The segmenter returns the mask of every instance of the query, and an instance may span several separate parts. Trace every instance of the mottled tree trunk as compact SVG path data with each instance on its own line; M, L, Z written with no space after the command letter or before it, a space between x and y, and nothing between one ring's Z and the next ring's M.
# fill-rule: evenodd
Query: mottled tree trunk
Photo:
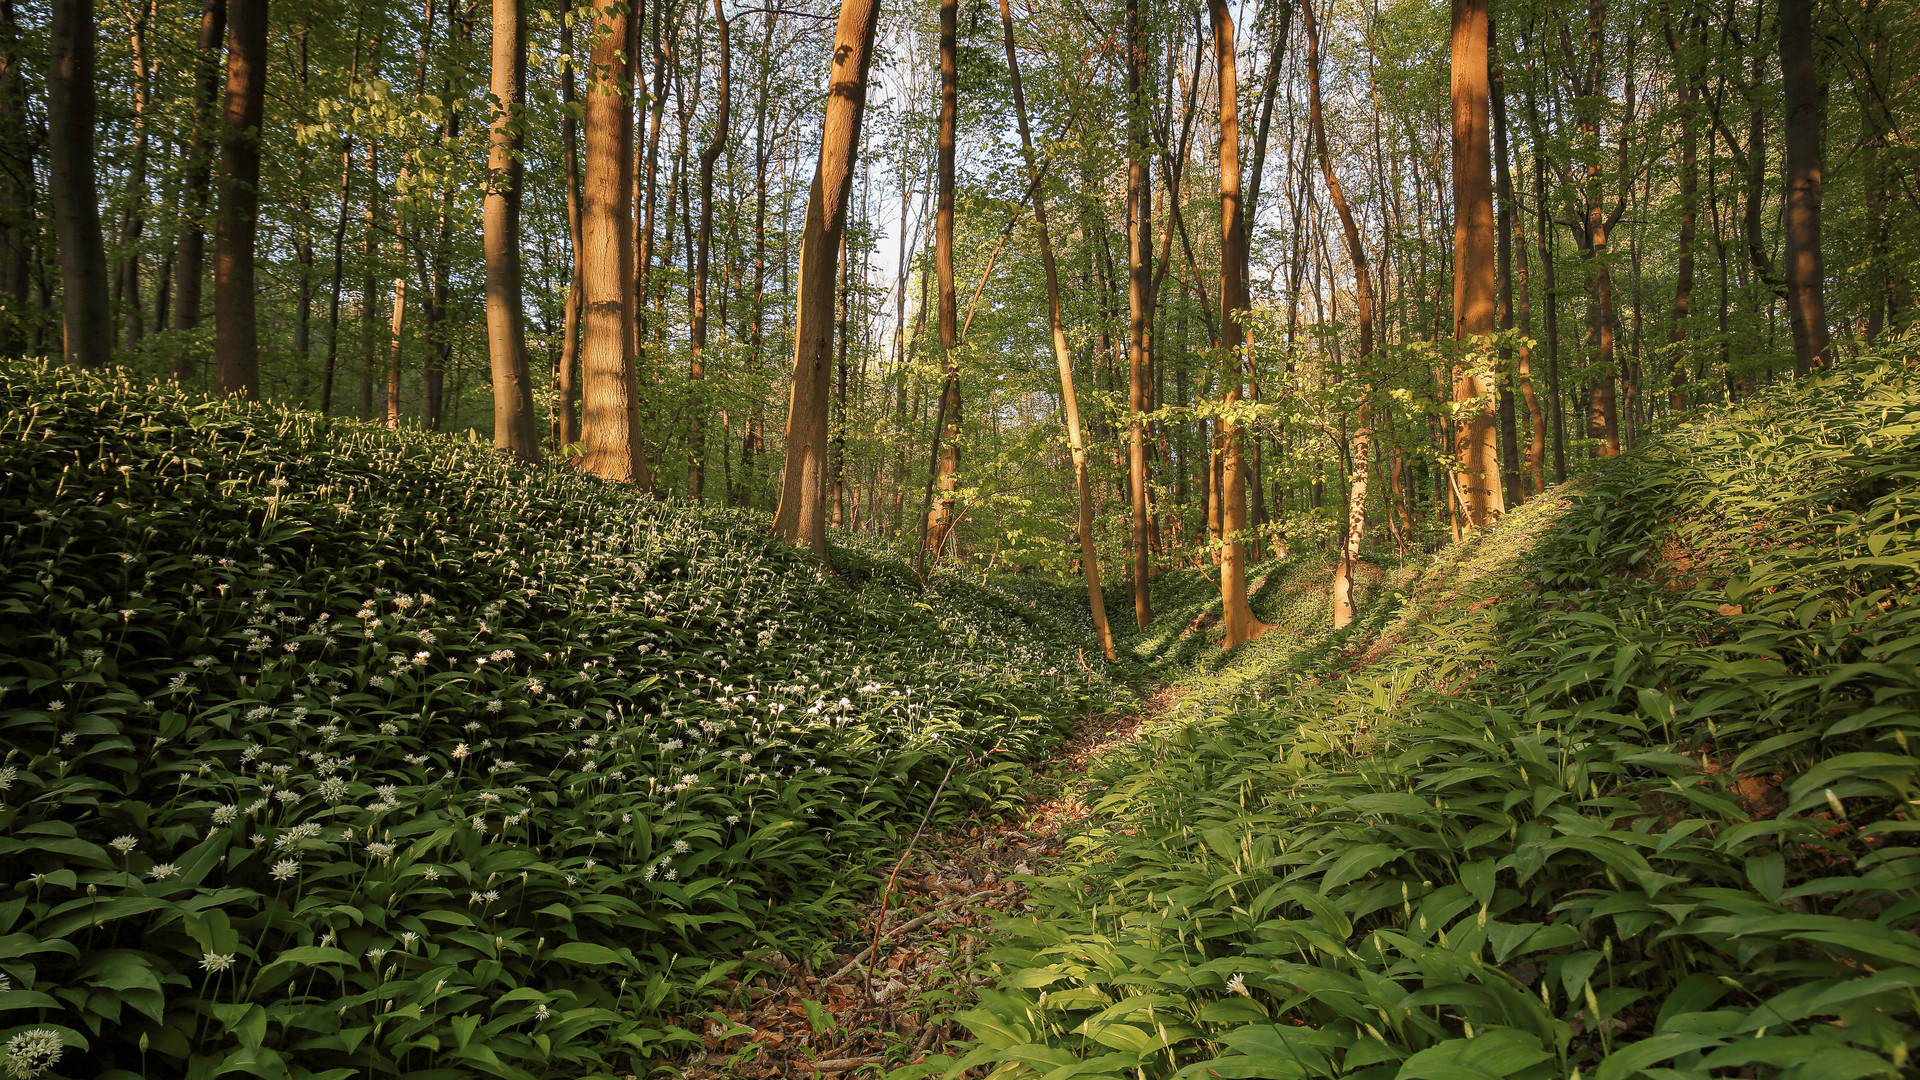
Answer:
M786 430L786 455L780 500L773 524L775 534L792 546L808 548L823 565L831 562L826 529L827 478L836 260L846 220L880 0L842 0L835 36L820 153L810 191L802 233L796 312L794 368Z
M1785 194L1785 272L1789 317L1794 347L1796 372L1802 375L1830 364L1830 343L1824 303L1824 274L1821 245L1823 146L1827 91L1815 60L1812 0L1779 0L1779 52L1783 75L1783 175Z
M1452 142L1452 183L1454 214L1454 341L1463 344L1496 332L1498 240L1492 194L1489 112L1488 21L1487 0L1452 0L1451 90ZM1478 359L1471 363L1455 362L1452 373L1455 470L1465 528L1477 529L1489 525L1505 510L1500 487L1492 383Z
M259 397L259 352L256 316L255 255L267 50L268 0L231 0L226 88L220 142L220 166L213 275L216 330L215 355L219 393L251 399Z
M227 0L206 0L201 14L195 60L197 72L193 134L189 140L182 198L182 220L177 244L173 328L190 331L199 327L204 265L204 239L213 153L210 135L215 126L214 107L219 92L221 51L226 39ZM194 354L183 347L176 355L174 376L182 380L193 374Z
M494 404L494 448L524 462L537 462L540 455L524 326L520 240L520 213L524 178L522 118L526 60L525 12L522 0L492 0L491 91L495 106L489 133L488 177L483 206L483 218L487 335Z

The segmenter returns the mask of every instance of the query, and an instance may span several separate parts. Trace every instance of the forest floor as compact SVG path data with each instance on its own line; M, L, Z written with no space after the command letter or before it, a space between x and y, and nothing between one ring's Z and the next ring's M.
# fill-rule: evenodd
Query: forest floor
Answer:
M865 900L867 910L821 960L809 961L756 952L752 958L777 970L736 984L727 1006L706 1016L702 1049L674 1065L686 1080L770 1080L789 1077L871 1076L936 1055L967 1036L953 1016L974 1004L978 988L993 983L981 959L994 942L996 922L1031 910L1025 879L1056 868L1093 814L1088 803L1098 797L1088 770L1101 756L1130 743L1178 702L1179 689L1160 686L1147 695L1144 710L1090 715L1028 777L1022 814L994 821L977 815L956 829L923 835L904 853L890 882ZM872 961L877 918L880 959Z

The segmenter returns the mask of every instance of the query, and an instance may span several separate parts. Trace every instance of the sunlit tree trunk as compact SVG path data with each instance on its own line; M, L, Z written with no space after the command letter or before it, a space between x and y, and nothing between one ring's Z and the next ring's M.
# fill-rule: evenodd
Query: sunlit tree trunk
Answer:
M820 153L809 195L802 235L796 309L794 369L786 429L786 454L780 500L773 524L774 533L792 546L808 548L823 565L830 562L826 525L828 487L827 478L836 260L845 225L867 86L867 73L880 5L878 0L842 0L835 36Z
M483 205L487 335L494 404L494 448L524 462L538 461L540 454L524 328L520 239L520 213L524 178L522 117L526 59L525 14L522 0L492 0L491 87L495 107L489 134L488 178Z
M957 441L960 432L962 403L957 366L957 299L953 263L954 196L957 113L957 0L941 0L939 40L940 100L936 155L935 265L938 311L938 331L943 373L941 408L937 411L944 428L940 433L941 448L937 463L937 484L941 494L933 505L926 530L925 545L934 554L942 549L955 514L954 496L960 459Z
M1137 0L1127 0L1128 93L1128 150L1127 223L1129 272L1127 290L1129 313L1128 356L1130 413L1128 452L1132 520L1133 586L1137 627L1143 631L1152 621L1148 524L1148 486L1145 423L1141 416L1148 410L1151 258L1151 187L1147 164L1147 127L1151 109L1146 97L1147 45Z
M1056 263L1048 229L1045 192L1027 118L1008 0L999 0L1013 100L1033 194L1036 231L1046 281L1052 344L1060 381L1063 407L1075 477L1078 508L1077 537L1088 591L1090 610L1103 653L1109 661L1116 657L1103 597L1097 547L1093 533L1094 517L1086 448L1083 439L1070 354L1061 310Z
M712 231L715 166L725 147L730 122L731 68L729 25L720 0L714 0L720 65L713 136L700 158L700 190L701 204L699 230L694 257L694 298L690 328L690 380L697 383L705 379L705 353L708 337L709 255ZM694 387L690 410L687 497L695 502L702 498L706 445L699 388Z
M1242 399L1244 381L1242 314L1250 307L1245 275L1248 254L1246 221L1240 203L1239 135L1237 109L1237 57L1234 26L1225 0L1208 0L1220 109L1221 270L1220 373L1228 413ZM1221 583L1224 649L1255 639L1269 627L1254 617L1249 605L1246 574L1247 471L1243 463L1243 432L1228 414L1219 422L1221 434L1222 535Z
M1454 214L1454 340L1462 345L1495 332L1497 311L1497 234L1492 192L1489 116L1487 0L1452 0L1452 179ZM1455 469L1465 527L1477 529L1490 524L1504 511L1494 417L1491 409L1494 387L1482 368L1484 361L1476 359L1469 363L1455 362L1452 375Z
M102 367L110 361L112 330L108 298L108 275L100 216L94 150L96 116L95 47L96 32L93 0L53 0L50 34L50 72L48 82L49 168L59 254L65 362L80 367Z
M1309 120L1329 198L1339 218L1355 275L1356 316L1359 338L1359 354L1351 377L1357 400L1355 423L1349 437L1349 478L1345 525L1332 586L1332 619L1335 630L1350 625L1354 616L1353 590L1364 532L1371 442L1371 359L1373 351L1373 293L1367 253L1352 212L1335 173L1325 128L1320 79L1320 44L1312 0L1303 0L1302 11L1308 46Z
M630 87L621 55L628 45L627 7L615 2L596 10L585 116L585 163L581 253L584 321L581 345L583 471L603 479L649 488L650 477L637 423L637 388L628 321L634 302L631 266Z
M1831 361L1829 331L1826 321L1821 236L1823 148L1827 91L1814 57L1815 37L1812 0L1779 0L1778 38L1783 77L1783 166L1785 197L1785 275L1796 372L1803 375L1816 368L1826 368Z
M582 245L581 195L579 169L578 125L571 110L577 99L574 73L576 62L573 56L573 16L571 12L561 22L561 49L568 58L561 71L562 123L562 163L564 168L569 252L569 285L563 312L563 335L554 378L558 397L554 434L557 451L580 441L578 405L579 401L578 369L582 286L580 253Z

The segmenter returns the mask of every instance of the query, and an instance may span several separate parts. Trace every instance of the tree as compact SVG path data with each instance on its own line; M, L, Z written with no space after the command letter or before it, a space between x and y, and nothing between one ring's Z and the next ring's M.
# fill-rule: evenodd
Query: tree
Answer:
M1152 201L1147 156L1147 126L1151 110L1147 97L1147 46L1140 17L1139 0L1127 0L1127 54L1128 164L1126 213L1128 248L1128 398L1130 411L1128 457L1132 520L1133 591L1137 628L1144 631L1152 621L1148 513L1147 439L1144 415L1149 409L1150 370L1149 341L1151 310L1151 223Z
M1051 340L1061 387L1061 396L1073 465L1078 507L1077 535L1092 617L1104 657L1111 661L1116 658L1111 631L1105 611L1097 547L1093 533L1094 519L1090 478L1075 389L1071 356L1062 317L1056 262L1047 222L1046 199L1039 163L1028 122L1008 0L999 0L1015 115L1033 193L1036 234L1045 277Z
M1302 0L1303 23L1308 41L1309 122L1329 199L1339 218L1355 278L1359 354L1353 378L1356 399L1355 424L1348 441L1349 470L1346 514L1332 587L1332 619L1335 630L1346 627L1354 617L1353 592L1365 527L1372 432L1372 387L1370 364L1373 351L1373 293L1367 251L1333 165L1331 149L1326 134L1321 86L1320 42L1312 0Z
M936 155L935 269L938 304L938 330L943 379L935 435L939 450L935 468L941 496L932 507L925 531L925 548L936 553L943 547L954 522L954 492L957 481L962 402L955 353L958 330L957 299L953 263L954 197L957 112L957 0L941 0L939 19L940 103Z
M867 88L867 73L879 10L879 0L842 0L835 33L821 146L804 217L796 297L794 369L786 429L787 454L773 532L788 544L808 549L823 566L832 563L826 533L829 416L837 256L844 231Z
M523 178L523 99L526 61L525 16L522 0L493 0L491 81L494 109L489 135L488 177L483 210L487 335L494 403L494 448L523 462L537 462L540 455L524 326L520 240Z
M1220 566L1223 620L1223 648L1231 648L1258 637L1269 627L1253 616L1248 600L1246 574L1246 546L1241 539L1247 525L1246 470L1243 464L1242 432L1231 414L1244 389L1243 329L1240 321L1251 306L1245 278L1247 259L1246 219L1241 210L1236 76L1237 60L1233 22L1225 0L1209 0L1220 101L1221 283L1220 359L1227 414L1222 418L1223 550Z
M628 320L632 317L630 138L631 134L630 85L620 56L628 41L627 6L616 0L596 10L586 105L581 258L584 314L581 345L583 470L600 478L647 488L651 481L637 417L637 385Z
M48 88L49 172L59 250L64 356L67 363L82 367L102 367L110 361L112 329L108 300L108 274L99 209L94 143L96 117L94 5L91 0L53 0L50 36L50 69Z
M220 142L220 168L214 266L217 386L220 394L252 399L259 397L259 347L256 314L255 259L267 53L268 0L231 0L226 88Z
M1830 339L1826 319L1821 238L1821 213L1823 181L1823 140L1827 92L1814 58L1813 0L1778 0L1778 39L1784 91L1783 168L1785 192L1785 276L1796 373L1803 374L1829 365Z
M1491 335L1496 331L1496 226L1493 205L1489 129L1488 0L1452 0L1451 91L1454 234L1454 341L1464 344ZM1489 408L1493 387L1482 365L1455 361L1453 372L1455 470L1464 527L1484 528L1503 512L1494 416Z
M714 173L728 136L731 107L731 65L729 25L720 0L713 0L718 39L720 67L714 133L700 160L701 215L694 259L694 295L690 321L690 379L696 383L705 380L705 353L708 338L709 270L713 223ZM706 448L700 405L696 399L689 429L688 497L696 501L702 497Z
M182 206L182 222L177 243L173 328L190 331L200 326L206 212L212 175L214 110L220 89L221 50L226 38L227 0L205 0L199 22L195 66L194 126L188 143ZM194 353L186 347L177 351L173 375L184 382L194 372Z

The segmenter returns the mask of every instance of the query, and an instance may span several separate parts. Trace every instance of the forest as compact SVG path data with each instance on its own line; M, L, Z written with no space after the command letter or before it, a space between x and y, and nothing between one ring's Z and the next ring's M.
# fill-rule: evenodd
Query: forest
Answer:
M1832 1080L1910 1075L1920 1033L1920 753L1920 632L1920 11L1911 0L836 0L0 0L0 1068L9 1077L827 1077Z

